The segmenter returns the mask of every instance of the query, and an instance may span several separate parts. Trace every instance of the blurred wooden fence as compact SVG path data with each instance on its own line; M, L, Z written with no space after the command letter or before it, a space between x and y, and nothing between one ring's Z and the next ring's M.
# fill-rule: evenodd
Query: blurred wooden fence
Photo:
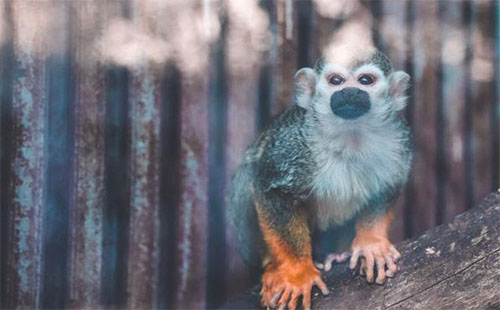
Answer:
M270 119L290 103L293 73L300 67L313 65L321 50L340 36L365 35L390 56L395 67L412 75L411 103L405 112L415 136L415 166L408 186L398 203L392 239L399 240L414 236L466 210L499 185L499 98L500 5L498 1L290 1L262 1L251 7L252 1L172 1L172 5L155 6L157 1L0 1L1 195L1 308L197 308L214 307L249 284L250 276L243 269L232 234L225 221L225 189L246 145ZM214 12L219 22L216 34L203 49L195 29L212 29ZM125 33L123 39L113 37L126 24L140 25L158 37ZM255 39L250 28L234 36L238 27L252 27L263 15L266 36ZM100 47L96 44L114 19L119 19ZM183 6L200 13L200 19L183 17ZM116 44L138 39L139 44L132 51ZM179 20L179 33L162 25ZM254 40L264 40L267 45L255 52ZM175 58L164 57L163 50L178 50ZM155 39L165 37L167 41L157 46ZM251 9L238 9L247 4Z

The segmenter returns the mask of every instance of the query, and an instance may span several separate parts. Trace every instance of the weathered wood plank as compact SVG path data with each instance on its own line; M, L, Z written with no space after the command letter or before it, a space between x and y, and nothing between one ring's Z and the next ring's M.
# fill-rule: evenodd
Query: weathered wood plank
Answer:
M444 222L451 220L456 215L463 212L467 209L465 195L466 180L465 169L464 143L466 135L464 117L466 101L463 91L457 91L457 89L465 89L467 80L465 64L466 30L463 24L464 17L462 8L463 4L459 2L451 2L446 5L446 9L442 9L442 28L441 33L443 41L440 53L442 64L442 95L444 115L444 150L446 160L444 170L444 187L445 199L442 213Z
M496 189L493 187L492 176L495 170L492 169L494 152L492 149L496 145L492 143L494 134L491 117L495 112L490 109L494 96L494 71L496 70L493 64L494 60L493 50L490 43L494 35L494 31L495 27L493 18L489 18L494 7L494 1L486 1L482 0L474 3L475 5L474 9L480 22L474 24L471 41L472 45L471 76L472 90L471 107L473 118L471 126L472 134L472 145L473 159L472 167L474 174L472 182L474 182L474 191L473 202L476 202L489 192Z
M137 63L130 66L129 95L130 110L128 115L130 122L131 155L130 172L131 179L130 188L130 217L128 255L127 286L128 293L127 300L127 308L149 308L156 307L157 286L158 276L156 272L159 251L158 247L159 229L159 191L160 111L160 90L161 72L153 57L137 57ZM146 28L153 34L159 33L160 29L157 16L150 13L158 8L155 3L145 2L133 6L131 11L133 30L139 32Z
M259 86L260 69L268 57L262 58L270 44L270 35L268 31L269 16L257 3L241 7L237 2L228 2L227 13L230 17L243 15L243 10L251 10L260 18L251 21L257 26L254 30L240 26L241 20L234 17L228 19L227 41L225 45L227 78L227 132L225 152L226 164L225 187L230 184L232 175L240 161L246 148L254 138L257 113L256 107L259 103L259 94L256 90ZM232 296L252 286L251 275L246 271L238 249L238 242L231 226L227 223L225 229L227 266L224 285L226 296ZM254 42L256 37L264 37L259 43L266 47L260 51Z
M2 155L2 226L2 234L2 248L9 249L2 253L2 308L40 308L40 299L42 236L44 198L43 193L46 178L44 172L45 166L43 145L45 141L46 124L47 76L47 66L45 61L46 47L42 44L44 40L42 28L31 25L47 24L47 14L32 15L41 7L47 9L46 4L16 2L5 3L5 27L9 27L8 48L4 52L2 66L9 68L3 72L2 79L9 72L8 80L1 80L5 85L4 91L8 92L2 99L2 145L4 149Z
M281 0L276 3L277 25L277 32L275 33L277 42L277 55L274 74L276 78L276 101L271 112L275 115L284 110L291 103L293 92L293 79L297 66L297 58L298 44L296 32L297 28L293 25L298 11L294 10L295 2L288 0Z
M105 129L104 123L105 107L102 103L105 95L105 79L102 61L92 56L96 51L96 46L83 44L89 41L101 31L104 19L102 9L98 1L73 2L75 35L74 61L76 62L75 83L75 143L73 187L72 207L70 213L70 261L68 303L71 308L98 308L101 286L103 223L103 207L105 203L104 157Z
M415 12L414 30L413 53L413 74L412 78L413 98L412 132L414 136L415 155L412 173L413 177L411 184L412 197L411 214L409 221L411 236L415 236L436 225L437 204L438 194L437 189L438 183L436 169L436 157L437 139L436 134L438 95L437 89L439 81L435 70L439 66L438 47L438 40L435 33L439 30L438 17L438 2L424 1L415 1L414 6Z
M399 243L398 248L402 254L398 273L395 278L389 279L385 285L369 285L359 276L352 276L346 263L338 265L322 276L332 292L326 297L320 297L317 290L313 295L313 308L320 309L461 309L493 308L500 306L500 291L499 287L500 279L500 228L498 224L500 220L500 191L489 195L478 207L456 217L451 223L442 225L424 234L417 239ZM258 286L248 294L228 303L225 308L258 308Z

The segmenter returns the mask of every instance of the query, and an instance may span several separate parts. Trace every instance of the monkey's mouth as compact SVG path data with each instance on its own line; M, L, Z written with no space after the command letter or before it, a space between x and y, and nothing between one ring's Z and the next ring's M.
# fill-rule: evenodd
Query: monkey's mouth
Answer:
M351 120L356 119L368 112L371 106L369 96L367 92L360 89L351 87L352 88L345 88L342 90L335 92L331 97L331 101L330 105L333 113L338 116L344 119Z

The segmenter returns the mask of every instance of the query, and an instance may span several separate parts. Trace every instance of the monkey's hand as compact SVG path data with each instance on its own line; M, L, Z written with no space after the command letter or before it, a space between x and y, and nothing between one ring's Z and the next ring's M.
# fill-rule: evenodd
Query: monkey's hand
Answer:
M376 283L381 284L385 282L386 277L393 277L397 269L397 261L401 256L400 254L393 245L386 237L374 236L368 236L365 234L360 235L358 234L353 241L351 247L352 254L350 262L350 269L355 269L358 263L358 259L361 259L360 270L360 275L366 275L367 282L373 283L374 277L374 269L376 268L377 272Z
M327 286L322 280L319 272L314 266L311 259L302 261L292 262L288 261L278 265L271 263L267 265L262 278L261 302L264 307L269 308L275 308L284 309L288 304L288 309L296 309L299 297L303 295L302 304L303 309L310 309L311 305L311 290L314 285L318 286L325 296L329 293Z

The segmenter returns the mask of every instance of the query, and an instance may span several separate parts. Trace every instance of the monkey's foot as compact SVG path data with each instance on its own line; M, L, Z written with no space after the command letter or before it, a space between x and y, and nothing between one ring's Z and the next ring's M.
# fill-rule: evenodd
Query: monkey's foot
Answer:
M284 309L287 305L289 309L296 309L299 297L303 295L302 302L303 309L310 309L311 305L311 290L314 285L318 286L323 294L327 295L329 292L326 284L322 281L320 273L314 266L310 259L302 262L288 262L277 265L270 263L266 268L262 277L261 304L267 308L273 308Z
M349 252L344 252L339 254L335 253L332 253L328 254L323 263L321 263L315 262L315 266L319 269L321 270L328 271L331 269L332 265L334 262L338 263L342 263L347 261L350 256Z
M360 274L364 276L365 274L368 283L373 283L375 268L377 273L376 283L383 284L387 277L393 277L397 270L397 261L401 256L400 254L388 239L380 237L362 238L356 237L353 241L351 246L352 254L350 262L350 269L355 269L358 263L358 260L361 260L360 267Z

